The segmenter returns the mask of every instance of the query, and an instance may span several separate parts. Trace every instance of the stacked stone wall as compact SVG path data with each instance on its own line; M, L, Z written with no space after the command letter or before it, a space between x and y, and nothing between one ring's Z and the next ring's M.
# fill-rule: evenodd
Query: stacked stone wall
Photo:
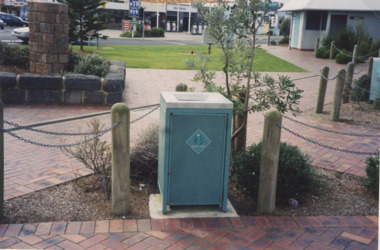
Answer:
M69 31L68 18L68 6L60 3L42 2L28 2L30 36L29 40L30 56L30 69L31 73L42 74L48 74L59 73L65 70L69 60L68 51L69 53L68 35Z

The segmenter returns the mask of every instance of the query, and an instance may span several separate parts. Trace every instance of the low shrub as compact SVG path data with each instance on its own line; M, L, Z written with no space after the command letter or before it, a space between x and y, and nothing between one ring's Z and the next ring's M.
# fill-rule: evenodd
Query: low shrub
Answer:
M120 33L120 37L126 37L131 38L132 37L132 33L130 32L125 32L121 34Z
M346 64L351 61L352 61L352 53L344 49L342 49L341 52L338 53L335 58L336 63L341 64Z
M277 42L273 40L271 40L270 44L273 45L277 45Z
M28 47L26 46L21 46L4 43L0 41L0 63L7 64L7 65L24 66L29 69L30 63L30 52Z
M377 110L380 110L380 97L378 97L374 100L373 104L373 108Z
M153 37L162 37L166 36L163 34L165 33L163 29L161 28L153 27L151 33Z
M280 40L279 41L278 43L281 44L289 44L289 37L284 37Z
M315 54L316 57L319 58L328 59L330 56L330 48L326 47L321 47L319 48L318 48Z
M99 138L94 139L90 140L93 136L98 135L101 131L105 129L105 124L101 123L99 119L93 117L88 124L88 131L92 131L94 134L87 135L83 135L83 140L89 140L89 141L74 147L69 147L61 148L61 151L67 155L76 159L80 161L86 168L90 170L95 174L96 178L94 178L92 183L88 183L84 186L91 189L96 188L99 184L100 181L102 187L103 187L106 199L109 200L110 187L111 183L111 145L107 141L103 141Z
M155 185L157 181L158 163L158 133L159 129L157 124L155 124L150 126L145 130L140 133L136 142L134 146L131 150L130 160L131 166L131 178L138 181L142 181L146 184Z
M289 198L293 198L301 202L305 201L321 183L318 179L314 171L309 163L309 156L303 153L296 147L282 142L280 145L280 150L278 172L276 194L276 202L279 204L286 204ZM242 189L245 193L256 199L258 198L258 193L260 174L260 163L262 144L261 141L258 145L254 144L241 152L237 153L231 162L231 177Z
M105 77L109 70L110 64L108 60L104 57L98 55L94 53L95 54L91 54L81 55L80 58L76 58L74 59L79 61L74 65L74 69L73 71L74 73L90 75L95 75L101 77Z
M366 165L366 169L365 169L367 176L367 178L365 182L364 181L364 186L375 195L378 200L379 196L379 156L374 156L376 157L367 157L366 162L365 160Z
M371 78L369 75L365 74L366 75L362 75L359 79L355 80L354 81L354 86L352 91L351 98L354 101L369 101L369 94L371 83Z

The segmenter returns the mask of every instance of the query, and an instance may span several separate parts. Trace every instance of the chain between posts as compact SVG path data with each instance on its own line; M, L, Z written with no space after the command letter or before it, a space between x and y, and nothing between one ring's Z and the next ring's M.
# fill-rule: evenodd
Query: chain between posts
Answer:
M339 49L334 45L332 46L340 53L346 56L346 57L350 57L352 58L353 56L346 53L345 53ZM356 56L356 58L364 58L369 56L374 55L378 53L378 51L375 51L371 53L366 55L360 56Z
M46 144L37 142L27 139L24 138L0 126L0 129L12 136L27 143L28 143L39 146L51 148L63 148L77 146L91 141L96 139L100 137L106 133L110 131L118 125L120 124L120 121L118 121L118 122L114 124L109 128L100 132L93 137L90 138L76 143L66 144L58 145L50 144Z
M18 139L31 144L44 147L53 148L63 148L77 146L89 142L98 138L102 136L120 124L120 120L114 124L109 128L98 132L95 136L76 143L58 145L41 143L26 139L12 132L8 129L4 128L0 126L0 130L2 130L6 133ZM28 130L34 132L47 134L51 135L66 136L73 136L90 135L94 134L94 131L79 133L75 133L55 132L42 130L38 129L34 129L30 127L26 126L19 125L19 124L7 121L3 122L19 129L23 129ZM140 120L144 118L159 108L159 104L151 110L145 114L130 122L131 124Z
M352 133L340 132L327 129L316 126L311 125L294 119L286 116L283 116L284 118L296 123L312 128L326 132L335 134L351 136L358 137L370 137L379 138L380 136L380 135L370 135L364 134Z
M321 72L320 76L324 79L328 81L330 80L334 80L338 77L339 77L347 83L353 85L361 90L365 92L369 93L371 92L359 86L353 82L348 80L345 78L340 77L339 74L338 74L332 78L326 78L322 73L320 69L320 74ZM356 72L358 73L353 73L356 74L361 72Z
M377 152L364 152L354 151L350 150L342 149L337 148L326 145L323 144L311 139L301 135L285 127L281 124L277 123L274 123L278 126L282 128L286 131L306 141L322 147L332 150L346 153L364 155L377 155Z

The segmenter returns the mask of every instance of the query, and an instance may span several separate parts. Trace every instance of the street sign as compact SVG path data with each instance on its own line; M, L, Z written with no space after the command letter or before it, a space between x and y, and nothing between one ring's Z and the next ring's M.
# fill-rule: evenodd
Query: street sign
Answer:
M132 25L133 24L140 24L140 21L138 20L131 20L128 22Z
M131 25L129 20L123 20L123 24L122 28L123 32L127 31L131 31Z
M130 0L129 7L129 16L134 18L139 17L139 0Z

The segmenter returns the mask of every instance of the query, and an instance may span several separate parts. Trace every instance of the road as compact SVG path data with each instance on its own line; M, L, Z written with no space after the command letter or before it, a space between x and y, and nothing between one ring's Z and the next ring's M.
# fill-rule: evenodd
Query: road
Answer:
M102 33L109 36L109 38L105 40L103 39L99 39L99 45L107 46L118 45L165 45L203 45L202 40L202 35L188 35L185 33L167 32L165 38L144 38L146 39L138 38L123 38L119 37L121 31L110 30L106 30ZM0 41L10 43L22 44L22 41L11 35L13 29L18 27L8 27L6 26L4 30L0 30ZM257 44L266 44L267 40L266 36L261 36L257 42ZM277 41L281 39L280 37L275 37L271 39Z

